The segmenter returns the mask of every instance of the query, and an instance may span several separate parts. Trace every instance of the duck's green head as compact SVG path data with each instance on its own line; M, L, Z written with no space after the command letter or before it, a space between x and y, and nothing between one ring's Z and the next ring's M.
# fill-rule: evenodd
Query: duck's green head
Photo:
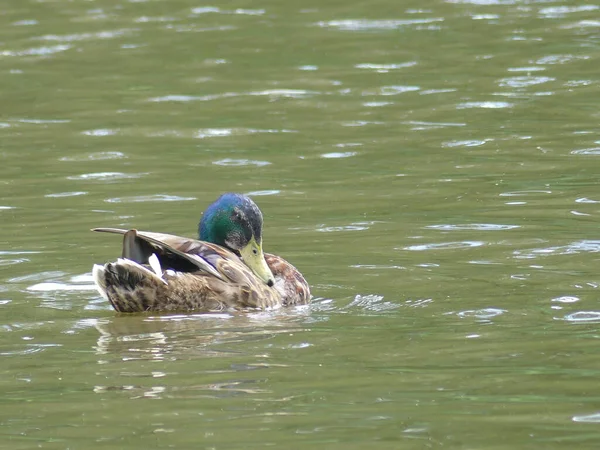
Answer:
M225 193L209 206L203 215L199 224L199 240L210 242L227 248L238 254L249 268L260 278L271 287L274 283L274 277L265 260L262 248L262 232L263 218L260 209L250 198L242 194Z

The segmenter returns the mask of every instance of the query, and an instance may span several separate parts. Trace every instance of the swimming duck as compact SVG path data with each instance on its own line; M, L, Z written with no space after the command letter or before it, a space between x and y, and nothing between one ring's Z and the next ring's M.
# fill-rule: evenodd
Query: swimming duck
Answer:
M198 229L199 240L167 234L114 228L96 228L92 231L123 234L122 257L111 263L93 266L93 278L100 294L109 301L117 312L169 311L220 311L228 309L261 308L307 304L311 297L309 285L299 271L281 257L262 252L262 232L263 218L260 209L250 198L241 194L225 193L209 206L201 218Z

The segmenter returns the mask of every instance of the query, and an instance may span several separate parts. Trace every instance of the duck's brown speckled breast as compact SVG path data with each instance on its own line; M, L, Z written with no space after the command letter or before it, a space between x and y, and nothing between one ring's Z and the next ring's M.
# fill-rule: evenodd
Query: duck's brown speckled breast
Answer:
M282 258L272 254L265 253L265 259L275 278L276 282L274 288L281 294L283 305L300 305L309 303L311 298L310 288L309 285L301 273L291 264Z

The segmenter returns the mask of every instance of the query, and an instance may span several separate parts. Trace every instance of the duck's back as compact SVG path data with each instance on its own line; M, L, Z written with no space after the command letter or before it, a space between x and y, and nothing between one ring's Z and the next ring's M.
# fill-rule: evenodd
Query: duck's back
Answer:
M123 246L123 257L112 263L94 267L94 278L101 294L107 298L115 309L120 312L165 311L218 311L233 308L265 308L276 307L282 303L281 295L254 276L250 269L232 252L214 244L167 234L115 229L97 229L101 231L124 235Z

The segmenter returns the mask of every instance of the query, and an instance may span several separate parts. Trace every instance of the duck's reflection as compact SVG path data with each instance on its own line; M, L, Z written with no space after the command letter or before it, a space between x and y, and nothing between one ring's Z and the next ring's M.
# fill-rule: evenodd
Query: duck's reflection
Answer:
M97 363L102 366L97 374L109 382L94 386L94 392L104 394L117 391L126 392L133 398L160 398L176 396L203 396L218 397L248 394L263 394L267 392L263 386L266 375L263 370L282 370L288 365L284 362L271 362L272 354L291 348L308 348L305 332L310 329L306 320L309 316L309 307L299 307L294 309L249 313L170 315L124 315L96 320L94 326L99 333L94 349L97 356ZM249 376L249 371L260 371L255 374Z

